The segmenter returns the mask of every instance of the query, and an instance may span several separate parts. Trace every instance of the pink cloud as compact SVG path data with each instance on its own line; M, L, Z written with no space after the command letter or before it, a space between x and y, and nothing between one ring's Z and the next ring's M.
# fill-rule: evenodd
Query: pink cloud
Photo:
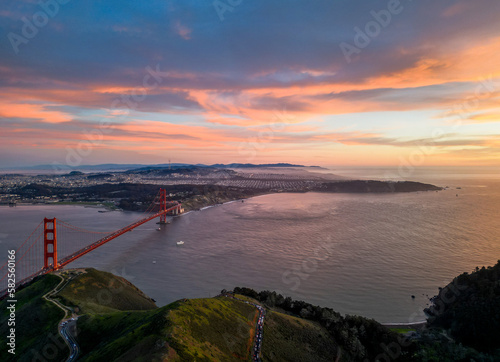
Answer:
M192 29L191 29L184 25L179 22L181 21L177 21L174 25L174 30L177 35L186 40L190 40L191 38Z
M0 117L11 118L29 118L38 119L43 122L52 123L58 123L71 121L72 117L64 112L60 112L46 109L47 105L34 104L26 103L16 103L5 101L0 101Z

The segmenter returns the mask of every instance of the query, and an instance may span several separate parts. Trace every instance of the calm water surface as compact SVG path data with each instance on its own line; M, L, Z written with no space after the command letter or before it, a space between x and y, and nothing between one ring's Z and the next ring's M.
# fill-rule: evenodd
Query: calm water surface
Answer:
M437 291L459 273L472 270L475 266L492 265L500 258L500 179L495 173L472 176L446 173L440 177L420 175L412 178L450 187L447 191L388 195L328 194L317 193L268 195L189 213L175 219L159 232L155 223L151 222L113 241L72 263L72 267L94 267L124 276L162 305L183 298L207 297L235 286L248 286L258 290L269 289L322 306L329 306L344 314L359 314L384 322L406 322L424 319L421 311ZM124 212L98 213L98 209L72 206L24 206L15 208L0 207L2 222L0 237L2 253L23 241L44 217L55 217L81 227L101 231L117 229L137 219L138 213ZM180 239L186 243L181 246L175 245Z

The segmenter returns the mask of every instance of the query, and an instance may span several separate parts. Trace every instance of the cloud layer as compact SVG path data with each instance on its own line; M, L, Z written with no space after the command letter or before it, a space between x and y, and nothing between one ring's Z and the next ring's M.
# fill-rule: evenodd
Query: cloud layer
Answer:
M113 162L158 162L169 158L181 162L294 162L332 164L346 163L342 156L350 152L349 164L396 164L401 157L419 149L423 142L434 150L426 157L426 164L499 164L500 32L498 25L500 2L492 0L422 1L304 1L292 0L217 2L191 0L134 2L112 1L100 2L7 0L0 14L0 131L3 166L49 162L67 162L66 157L85 143L93 149L81 158L84 163ZM353 51L346 56L346 43Z

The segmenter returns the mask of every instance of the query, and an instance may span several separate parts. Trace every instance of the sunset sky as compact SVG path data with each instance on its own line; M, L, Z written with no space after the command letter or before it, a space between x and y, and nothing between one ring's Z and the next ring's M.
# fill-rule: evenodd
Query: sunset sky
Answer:
M355 1L351 0L175 0L148 1L4 0L0 8L0 168L41 164L155 163L174 162L196 163L243 162L259 163L282 162L322 165L397 165L406 162L416 165L500 165L500 0Z

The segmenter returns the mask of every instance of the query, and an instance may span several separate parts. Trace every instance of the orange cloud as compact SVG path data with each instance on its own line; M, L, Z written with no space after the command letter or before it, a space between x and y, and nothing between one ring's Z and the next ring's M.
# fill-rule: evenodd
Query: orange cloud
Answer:
M38 119L43 122L52 123L56 123L67 122L71 120L71 116L65 113L46 109L47 105L34 104L26 103L16 103L5 101L0 101L0 117L11 118L29 118Z
M376 76L369 80L367 85L369 89L373 87L380 88L387 87L396 88L417 87L455 82L475 82L485 78L498 78L500 75L500 68L498 60L498 54L500 54L500 37L496 37L488 40L482 41L475 45L467 44L460 49L455 51L452 47L446 44L434 51L434 54L430 53L415 65L398 72Z
M395 146L411 148L411 144L390 139L382 134L366 132L341 133L322 131L321 127L307 125L303 123L324 114L343 114L367 112L449 108L474 96L475 89L461 93L452 89L452 82L478 84L480 79L493 79L496 88L480 98L476 107L468 111L468 120L475 123L500 122L498 107L500 68L497 61L500 50L500 37L461 47L456 44L445 44L440 48L431 49L417 62L400 71L377 74L363 81L350 81L334 82L334 72L303 70L311 76L325 76L330 82L290 85L263 86L249 82L243 89L218 89L216 85L194 85L199 74L168 73L170 78L177 80L174 87L166 81L154 89L148 89L148 95L160 95L167 92L183 92L203 107L201 111L176 109L161 112L197 114L197 125L134 119L115 126L114 131L106 135L102 143L96 144L96 149L126 150L161 154L175 149L190 152L197 150L224 150L231 154L237 153L239 143L255 139L260 131L264 131L276 124L283 124L266 145L265 149L287 157L318 156L325 150L356 150L356 157L363 158L378 154L386 160L393 159L398 153L389 150ZM71 122L72 116L48 107L62 105L86 107L93 109L107 109L116 95L128 94L139 88L107 83L77 86L68 83L52 84L43 90L43 80L37 80L37 87L26 89L11 87L0 95L0 117L35 119L45 123L58 123ZM43 144L47 147L62 148L85 139L85 134L72 131L55 132L48 130L34 130L20 125L18 129L2 131L3 140L27 147ZM428 162L446 162L454 160L460 153L466 159L473 159L481 154L487 155L488 160L498 158L498 139L491 138L481 144L440 145L439 155L433 155ZM417 102L410 97L384 97L383 88L405 91L433 85L449 86L448 95L445 88L438 98ZM177 23L177 34L187 40L191 38L191 30ZM117 116L124 115L124 110L110 109L108 114ZM444 15L449 16L464 10L449 8ZM457 112L449 111L439 117L451 117ZM350 97L357 91L373 91ZM307 149L296 150L299 144ZM410 50L400 49L401 54ZM9 69L0 69L10 74Z
M500 122L500 112L494 112L496 113L491 112L493 113L482 113L473 115L469 117L468 118L468 119L478 123L499 122Z

